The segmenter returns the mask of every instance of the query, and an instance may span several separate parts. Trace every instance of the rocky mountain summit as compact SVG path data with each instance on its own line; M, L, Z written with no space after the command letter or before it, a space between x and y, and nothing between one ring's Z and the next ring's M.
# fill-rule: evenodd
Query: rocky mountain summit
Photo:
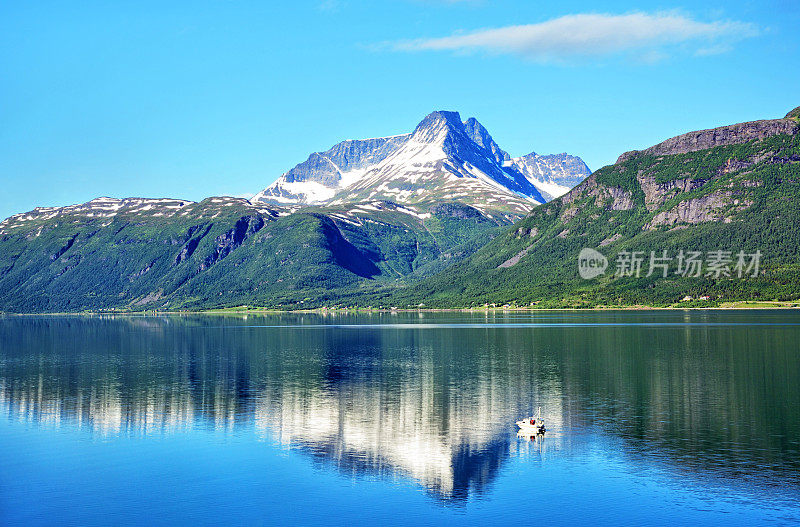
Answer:
M543 156L534 153L514 159L496 143L483 125L473 118L462 121L458 112L436 111L425 117L410 134L363 140L348 140L336 145L328 151L314 153L305 161L284 174L273 184L255 196L251 201L292 206L307 205L340 205L359 201L388 200L404 204L428 205L442 201L456 200L485 211L493 209L523 215L533 207L565 192L591 173L580 158L563 154Z

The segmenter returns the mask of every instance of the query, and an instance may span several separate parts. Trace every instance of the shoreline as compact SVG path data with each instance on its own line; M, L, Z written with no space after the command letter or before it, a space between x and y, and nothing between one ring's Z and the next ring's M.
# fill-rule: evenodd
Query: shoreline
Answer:
M621 306L608 306L560 308L512 307L433 308L399 308L395 309L345 308L323 308L290 310L251 308L230 308L199 310L162 310L128 311L121 310L109 311L54 312L26 313L0 312L0 316L140 316L211 315L323 314L362 314L405 313L482 313L515 312L519 313L554 312L592 312L625 311L732 311L786 310L800 309L800 300L795 301L728 302L715 306L649 306L643 305Z

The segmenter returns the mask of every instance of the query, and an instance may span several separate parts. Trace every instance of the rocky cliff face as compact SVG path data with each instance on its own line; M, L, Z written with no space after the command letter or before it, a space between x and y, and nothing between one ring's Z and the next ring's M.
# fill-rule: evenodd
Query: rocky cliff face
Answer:
M742 123L711 129L692 132L674 137L656 145L641 151L632 151L624 153L618 158L617 163L623 162L639 154L652 155L656 156L689 153L721 146L745 143L749 141L760 140L779 134L797 134L800 129L800 123L791 119L778 119L774 120L765 120Z
M685 228L691 225L715 222L730 223L757 202L766 182L751 175L761 171L778 169L782 175L781 184L796 184L800 179L800 153L797 148L800 141L800 122L791 116L800 111L796 108L783 119L753 121L682 134L641 151L633 151L622 154L615 165L603 168L561 199L564 204L560 218L566 225L587 206L587 198L595 206L611 211L638 210L648 213L641 230L649 231L662 227Z
M728 223L739 213L751 206L754 202L751 196L753 189L763 186L763 181L733 178L722 189L718 183L736 174L744 174L758 166L797 164L800 158L791 148L787 149L786 141L771 141L772 138L787 138L789 145L800 132L800 123L792 118L749 122L683 134L667 140L642 151L634 151L623 154L616 163L621 167L641 155L658 156L648 168L637 168L636 182L643 194L646 210L655 213L643 228L649 230L662 226L671 227L717 221ZM707 152L706 158L711 157L701 169L678 166L662 156L677 156L696 152ZM711 153L722 148L746 144L751 143L754 148L732 152L718 158ZM695 159L687 159L682 164L687 165ZM664 177L667 169L673 177Z

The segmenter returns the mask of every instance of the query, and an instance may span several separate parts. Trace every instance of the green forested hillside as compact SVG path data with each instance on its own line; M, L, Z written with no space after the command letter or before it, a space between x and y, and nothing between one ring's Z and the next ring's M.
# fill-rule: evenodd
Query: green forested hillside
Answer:
M624 156L619 163L602 168L566 196L534 209L531 214L461 263L383 300L404 306L423 304L430 307L474 306L488 303L564 307L643 304L671 306L685 297L709 296L709 302L749 299L800 299L800 133L786 118L775 121L790 133L780 133L760 139L673 154L644 151ZM706 264L715 251L730 251L729 277L702 269L702 277L677 275L679 251L700 251ZM609 268L602 276L587 281L578 274L578 255L582 248L595 248L609 260ZM641 276L615 276L616 257L638 251L644 259ZM738 276L735 268L739 251L749 255L761 251L759 276ZM661 257L667 251L668 276L664 279L661 267L648 277L651 250Z
M426 216L414 215L392 203L377 202L362 210L309 209L294 213L252 205L245 200L230 198L212 198L196 204L171 200L102 200L64 209L41 209L0 223L0 310L14 312L47 312L116 309L192 309L250 305L295 308L335 302L386 287L407 276L423 276L462 258L484 243L507 221L486 216L472 208L456 203L434 207Z

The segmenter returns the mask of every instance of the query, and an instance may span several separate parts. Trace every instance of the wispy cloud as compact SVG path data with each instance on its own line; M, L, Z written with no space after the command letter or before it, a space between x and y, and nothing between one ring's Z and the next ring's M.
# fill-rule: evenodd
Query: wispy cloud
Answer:
M318 10L325 12L337 12L343 7L344 3L342 0L321 0L317 5Z
M459 33L444 37L409 40L388 44L392 49L404 51L433 51L480 52L517 55L539 62L562 62L576 59L632 53L638 57L665 56L668 48L678 45L685 45L693 52L701 55L729 48L732 42L757 35L759 29L753 24L737 21L722 21L702 22L679 13L634 13L621 15L603 14L578 14L565 16L540 23L512 26Z

